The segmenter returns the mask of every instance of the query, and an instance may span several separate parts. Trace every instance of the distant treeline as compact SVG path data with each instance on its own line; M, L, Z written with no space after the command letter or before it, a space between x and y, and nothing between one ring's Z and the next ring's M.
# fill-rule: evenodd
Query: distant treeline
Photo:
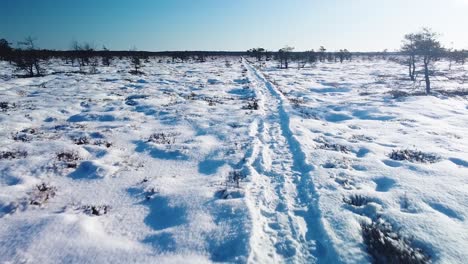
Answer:
M99 50L89 43L72 42L71 50L49 50L36 47L34 39L30 37L19 43L17 48L11 47L9 42L4 39L0 39L0 60L5 60L15 65L18 70L25 73L24 77L33 77L45 74L43 62L53 58L61 59L67 64L80 67L76 72L94 74L98 72L97 66L110 66L114 59L129 59L132 66L131 74L145 74L140 69L152 59L160 63L165 62L190 62L203 63L210 57L243 56L247 58L252 58L258 62L274 60L278 63L278 68L287 69L293 64L298 68L303 68L307 65L313 66L317 63L343 63L347 61L352 61L354 56L369 59L380 58L384 59L388 58L408 66L408 73L410 80L417 82L417 68L419 64L423 64L424 80L426 84L426 93L430 94L430 78L434 73L431 64L444 58L450 60L449 69L453 62L463 65L468 57L468 50L456 50L444 48L438 40L439 35L424 27L421 31L405 35L403 42L404 44L398 52L351 52L346 49L341 49L337 51L328 51L323 45L316 50L294 52L294 47L287 46L276 51L270 51L263 48L253 48L246 51L163 51L157 52L130 50L122 51L112 51L104 47ZM227 60L226 65L230 64Z
M252 54L247 51L156 51L158 52L150 51L129 51L99 50L93 50L85 52L96 56L128 57L138 56L141 57L164 57L191 58L199 56L203 56L207 57L212 56L251 56ZM83 53L82 51L68 50L60 50L38 49L34 51L43 58L52 58L77 57ZM371 56L394 55L404 54L401 52L351 52L352 55L359 56ZM291 51L291 54L304 55L308 52L300 51ZM277 51L268 52L273 56L280 53ZM337 52L325 52L329 54L339 53ZM22 49L14 49L11 51L20 51ZM3 58L6 56L0 56Z

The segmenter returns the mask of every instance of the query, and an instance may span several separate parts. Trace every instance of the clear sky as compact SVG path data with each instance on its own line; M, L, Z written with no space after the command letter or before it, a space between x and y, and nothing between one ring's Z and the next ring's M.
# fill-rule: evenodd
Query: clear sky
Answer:
M110 49L127 50L135 47L139 50L161 51L166 50L244 50L254 47L263 47L273 51L286 45L293 46L298 50L317 49L321 44L330 50L346 48L353 51L380 51L384 49L393 50L399 48L403 35L426 26L442 34L441 38L446 47L464 48L468 49L468 0L0 0L0 37L15 43L27 36L35 37L40 48L61 49L69 49L73 40L81 42L92 42L98 49L105 45Z

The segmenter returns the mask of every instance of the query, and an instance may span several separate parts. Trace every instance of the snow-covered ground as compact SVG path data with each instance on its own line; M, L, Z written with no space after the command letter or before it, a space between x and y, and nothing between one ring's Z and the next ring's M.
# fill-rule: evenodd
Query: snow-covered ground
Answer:
M54 59L47 64L48 76L32 78L12 78L13 67L4 61L0 63L0 263L203 263L218 262L241 263L366 263L372 261L370 245L362 229L386 225L391 232L386 233L398 247L416 249L414 255L427 255L435 263L463 263L468 255L468 97L441 95L394 98L388 91L395 90L410 92L424 88L415 86L406 79L406 67L389 60L355 60L344 63L322 63L302 69L277 69L275 62L259 63L234 57L209 59L206 63L173 63L155 60L145 63L144 75L129 75L129 60L115 60L112 67L98 67L99 74L72 73L78 69ZM468 82L446 80L445 74L466 80L467 66L453 65L451 72L444 61L439 66L447 72L433 80L434 90L467 89Z

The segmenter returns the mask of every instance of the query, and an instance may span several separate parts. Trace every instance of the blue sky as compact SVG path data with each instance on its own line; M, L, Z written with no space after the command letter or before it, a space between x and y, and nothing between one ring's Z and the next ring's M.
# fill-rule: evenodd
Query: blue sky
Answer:
M380 51L384 49L393 50L399 48L403 34L417 30L423 26L429 27L442 34L441 39L447 47L468 48L468 0L0 0L0 37L15 43L27 36L34 36L40 48L69 49L73 40L81 42L92 42L98 49L104 45L111 49L126 50L133 48L156 51L167 50L245 50L252 47L264 47L271 50L276 50L286 45L293 46L298 50L317 49L321 44L331 50L345 48L355 51Z

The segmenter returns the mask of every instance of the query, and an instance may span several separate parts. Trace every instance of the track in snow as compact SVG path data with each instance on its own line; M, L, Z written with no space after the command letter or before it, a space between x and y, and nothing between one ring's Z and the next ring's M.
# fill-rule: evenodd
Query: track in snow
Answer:
M250 262L262 262L321 263L338 262L336 255L323 226L318 206L317 196L311 176L312 166L307 164L305 154L301 149L300 144L293 135L290 129L290 120L284 106L286 98L256 69L245 61L246 66L250 73L260 106L261 116L252 126L254 141L252 155L247 161L247 165L251 171L252 179L248 192L248 202L252 217L254 229L250 243L251 249Z

